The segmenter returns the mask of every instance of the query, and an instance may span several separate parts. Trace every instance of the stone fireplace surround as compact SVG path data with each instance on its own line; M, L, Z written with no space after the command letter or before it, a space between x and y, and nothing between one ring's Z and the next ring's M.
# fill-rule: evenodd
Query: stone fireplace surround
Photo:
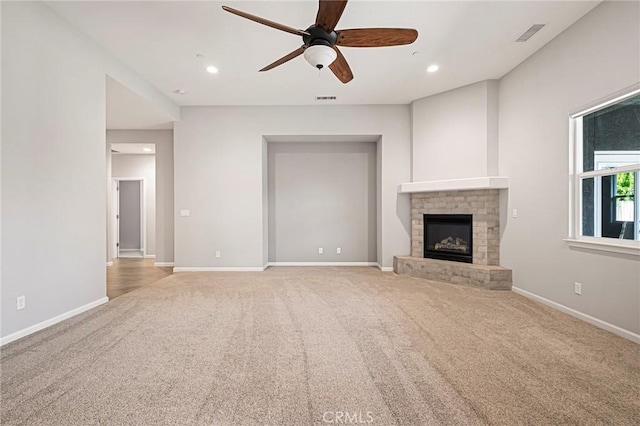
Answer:
M512 271L499 266L500 254L499 188L447 190L431 192L411 192L411 256L395 256L394 261L394 273L459 284L466 284L491 289L511 289ZM423 258L423 214L471 214L473 218L473 264Z

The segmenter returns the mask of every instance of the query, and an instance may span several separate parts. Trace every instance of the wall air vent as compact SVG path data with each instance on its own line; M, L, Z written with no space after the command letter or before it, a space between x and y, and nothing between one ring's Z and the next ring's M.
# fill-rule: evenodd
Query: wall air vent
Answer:
M316 96L316 100L319 101L332 101L337 99L337 97L335 96Z
M516 42L525 42L529 40L532 36L542 29L545 25L546 24L534 24L517 39Z

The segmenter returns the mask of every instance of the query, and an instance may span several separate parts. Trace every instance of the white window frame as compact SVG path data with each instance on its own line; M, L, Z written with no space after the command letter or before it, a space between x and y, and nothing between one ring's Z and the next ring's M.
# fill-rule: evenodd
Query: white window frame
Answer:
M582 182L586 179L593 178L597 183L601 177L626 172L640 172L640 164L625 165L609 169L597 170L594 162L594 170L585 172L583 168L583 117L589 114L605 108L629 98L640 94L640 82L634 85L579 109L571 113L569 117L569 157L570 161L569 168L569 222L568 237L564 240L572 247L640 256L640 241L632 240L624 240L612 238L586 236L582 236Z

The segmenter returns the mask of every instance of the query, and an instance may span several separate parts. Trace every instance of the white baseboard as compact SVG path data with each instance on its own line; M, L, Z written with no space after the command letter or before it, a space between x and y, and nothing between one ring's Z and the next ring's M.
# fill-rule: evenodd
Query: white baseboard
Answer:
M149 259L155 259L156 257L156 255L144 255L144 258Z
M385 267L379 264L374 265L376 266L383 272L393 272L393 267Z
M111 262L106 262L106 266L109 267L109 266L113 266L113 261L109 261Z
M263 267L174 267L173 270L174 273L183 272L260 272L264 271Z
M516 287L512 287L512 291L523 296L543 304L554 308L560 311L589 323L603 329L640 344L640 335L601 320L566 306Z
M173 267L175 266L174 262L154 262L154 266L159 267Z
M0 346L4 345L41 330L67 319L91 309L108 302L110 298L105 297L92 302L52 318L39 323L16 332L1 338L0 341Z
M302 267L311 266L377 266L377 262L269 262L267 266L304 266Z

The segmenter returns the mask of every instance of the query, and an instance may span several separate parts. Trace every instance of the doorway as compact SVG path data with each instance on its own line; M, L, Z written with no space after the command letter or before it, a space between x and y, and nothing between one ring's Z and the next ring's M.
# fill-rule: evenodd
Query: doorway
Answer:
M145 231L144 178L114 178L114 193L113 200L115 201L114 234L114 238L115 244L113 258L143 258L145 255Z
M143 143L110 143L108 154L108 182L110 183L108 191L108 247L107 294L109 298L114 298L152 283L172 273L171 268L155 264L156 246L156 161L155 143L145 142ZM137 138L137 132L127 137Z

